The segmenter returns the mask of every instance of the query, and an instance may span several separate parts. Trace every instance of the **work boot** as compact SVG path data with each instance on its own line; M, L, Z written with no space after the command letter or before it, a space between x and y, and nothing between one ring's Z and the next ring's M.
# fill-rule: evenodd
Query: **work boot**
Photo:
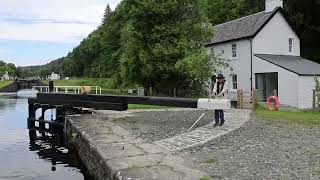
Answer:
M224 121L221 121L219 125L219 126L223 126L224 125Z
M219 123L217 122L212 126L215 127L219 125Z

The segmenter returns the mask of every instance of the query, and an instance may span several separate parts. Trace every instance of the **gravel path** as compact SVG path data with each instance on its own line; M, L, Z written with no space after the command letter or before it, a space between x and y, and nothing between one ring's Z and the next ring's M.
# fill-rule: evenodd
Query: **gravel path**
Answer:
M117 124L126 129L133 131L133 133L149 142L153 142L159 140L169 138L186 132L200 116L204 111L196 110L197 111L190 110L186 111L168 111L150 112L146 112L132 113L136 116L126 118L116 119L112 121ZM198 123L194 128L206 125L212 121L214 116L214 111L208 111L206 114Z
M211 179L316 179L320 179L320 125L309 125L295 124L277 121L257 120L250 120L241 128L202 147L183 152L181 155L186 160L186 164L191 167L205 172L211 175Z

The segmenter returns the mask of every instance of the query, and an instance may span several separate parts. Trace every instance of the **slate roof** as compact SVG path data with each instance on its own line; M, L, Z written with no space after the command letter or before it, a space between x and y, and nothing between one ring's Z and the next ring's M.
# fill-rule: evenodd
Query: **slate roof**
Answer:
M264 11L244 17L231 21L221 24L214 26L214 36L213 38L207 45L215 44L224 42L234 40L253 37L266 25L269 21L281 8L277 8L272 12L267 13Z
M320 64L314 62L303 58L299 56L280 55L262 54L255 54L255 56L268 62L278 66L302 76L320 76Z

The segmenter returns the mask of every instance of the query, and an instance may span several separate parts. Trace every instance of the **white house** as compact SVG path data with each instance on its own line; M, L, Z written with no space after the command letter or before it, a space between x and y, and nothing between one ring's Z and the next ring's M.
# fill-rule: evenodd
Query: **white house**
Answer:
M1 78L3 80L10 80L11 79L7 71Z
M225 69L221 69L221 71L229 82L231 92L235 92L238 88L246 91L250 91L257 88L259 100L264 101L276 90L281 104L302 109L312 107L313 90L315 86L314 76L320 77L320 64L308 60L300 57L300 38L290 25L282 11L283 0L266 0L266 10L261 12L215 26L215 35L211 42L207 44L208 52L221 58L230 60L230 64L233 70Z
M53 71L52 74L48 76L47 75L47 79L54 80L60 80L60 75L59 74L55 74Z

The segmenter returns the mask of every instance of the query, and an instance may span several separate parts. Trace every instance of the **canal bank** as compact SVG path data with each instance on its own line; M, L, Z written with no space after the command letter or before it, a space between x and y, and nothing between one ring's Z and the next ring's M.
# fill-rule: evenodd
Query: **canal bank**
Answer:
M125 112L104 111L103 115L98 112L94 114L68 116L66 122L67 134L68 140L77 150L85 165L92 175L97 179L113 179L117 180L130 179L161 179L165 180L170 179L174 179L195 180L207 177L206 174L200 171L184 166L184 160L180 157L172 154L168 151L155 144L146 142L129 131L112 122L112 119L117 118L122 118L132 116L131 113Z
M46 85L38 80L22 80L18 79L14 81L13 82L6 85L2 87L0 87L0 93L9 93L18 92L19 90L28 89L32 89L33 86L41 86Z

